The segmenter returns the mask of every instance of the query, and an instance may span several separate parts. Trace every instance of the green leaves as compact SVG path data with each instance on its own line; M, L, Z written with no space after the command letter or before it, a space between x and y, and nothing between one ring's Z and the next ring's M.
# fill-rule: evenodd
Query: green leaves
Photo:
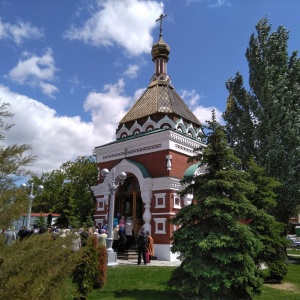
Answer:
M235 78L230 78L226 84L229 94L226 111L223 115L226 125L230 145L234 148L235 154L242 160L243 168L246 169L251 156L260 165L264 167L268 175L274 177L283 184L278 189L277 207L274 213L277 219L287 224L294 209L300 202L300 174L299 170L300 160L300 107L299 103L300 81L300 62L295 51L289 58L288 49L288 42L289 34L284 26L280 26L275 32L271 32L271 26L265 17L256 25L257 35L253 34L250 39L246 54L249 67L249 91L244 86L243 76L237 72Z

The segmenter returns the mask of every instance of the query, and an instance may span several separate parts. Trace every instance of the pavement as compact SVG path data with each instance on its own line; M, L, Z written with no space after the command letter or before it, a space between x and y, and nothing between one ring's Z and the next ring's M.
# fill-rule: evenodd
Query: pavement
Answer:
M143 263L143 261L140 266L144 266L146 267L151 266L159 266L163 267L170 266L175 267L180 265L181 263L182 262L178 260L176 261L169 261L155 260L151 260L151 262L149 263L145 266ZM117 260L117 265L137 265L137 260Z

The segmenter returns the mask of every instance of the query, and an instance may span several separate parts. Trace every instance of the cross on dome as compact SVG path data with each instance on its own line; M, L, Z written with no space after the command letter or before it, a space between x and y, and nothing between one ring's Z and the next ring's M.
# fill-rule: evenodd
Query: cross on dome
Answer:
M163 15L162 13L160 16L156 21L156 22L159 21L160 21L160 36L162 36L162 22L163 18L167 16L167 14Z

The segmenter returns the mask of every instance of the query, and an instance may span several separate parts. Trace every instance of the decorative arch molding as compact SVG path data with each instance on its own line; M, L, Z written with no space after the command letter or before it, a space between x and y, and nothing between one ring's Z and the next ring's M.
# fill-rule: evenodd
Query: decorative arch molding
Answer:
M193 125L191 124L189 124L186 129L186 133L188 134L191 133L191 136L195 138L196 138L196 132Z
M200 126L200 129L199 127L197 131L196 129L196 134L197 136L202 135L204 136L204 133L202 128Z
M127 127L126 127L124 123L123 125L119 131L118 132L116 136L117 140L119 138L121 138L125 133L127 137L129 135L129 131Z
M159 121L157 122L156 127L156 128L160 129L163 124L167 124L170 125L171 129L175 129L176 126L174 121L172 120L166 115L166 116Z
M118 176L121 172L130 173L131 173L138 179L141 190L143 188L141 187L148 186L149 188L149 181L153 182L152 181L152 178L144 178L142 171L134 164L128 160L127 159L123 159L121 162L114 167L115 168L116 176ZM107 178L112 178L112 171L109 172L108 176L111 176Z
M147 120L142 127L142 132L146 132L148 128L152 126L155 130L156 126L156 122L152 120L150 116L149 116Z
M139 134L140 133L142 132L142 127L136 120L134 124L130 129L129 134L130 135L134 135L137 130Z
M178 131L180 131L181 128L181 132L185 134L186 132L186 126L183 121L181 117L177 122L175 126L175 129Z

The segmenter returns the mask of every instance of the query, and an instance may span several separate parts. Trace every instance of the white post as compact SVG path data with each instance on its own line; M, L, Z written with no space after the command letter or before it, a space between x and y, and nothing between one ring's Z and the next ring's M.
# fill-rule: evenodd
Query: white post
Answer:
M118 264L117 263L117 255L114 251L112 247L113 243L113 229L114 209L115 197L116 191L119 185L123 183L126 178L126 173L122 172L118 175L119 181L117 185L115 182L115 169L113 169L113 174L112 181L110 184L107 177L109 173L109 169L102 169L101 174L106 182L109 188L110 194L109 206L108 223L107 244L106 242L107 250L107 265L109 266Z
M29 202L27 216L27 220L26 225L27 229L31 229L30 226L31 216L32 204L37 194L36 195L33 195L33 191L34 183L32 183L28 186L30 186L30 195L28 195L28 200ZM38 193L42 192L44 188L43 186L39 185L38 188ZM24 188L28 187L27 186L24 182L21 186Z

